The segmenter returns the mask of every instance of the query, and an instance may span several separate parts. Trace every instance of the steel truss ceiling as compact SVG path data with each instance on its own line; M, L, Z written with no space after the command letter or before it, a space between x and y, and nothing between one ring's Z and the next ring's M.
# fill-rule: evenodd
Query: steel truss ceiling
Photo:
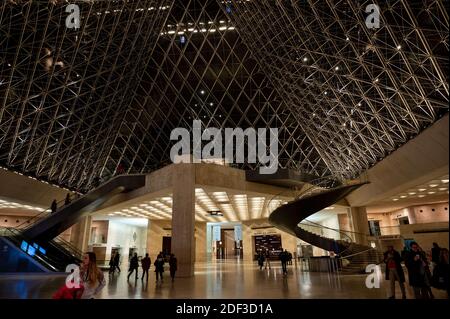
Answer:
M320 176L332 176L336 179L355 177L406 142L448 112L448 15L443 1L379 1L383 12L381 29L369 30L364 26L366 1L308 1L130 0L126 1L74 0L81 8L81 30L72 30L65 27L67 0L40 1L7 0L0 3L0 165L64 186L83 191L87 191L98 177L107 178L120 172L139 173L149 172L170 163L170 132L177 127L191 127L194 119L202 120L205 127L280 128L280 165ZM241 168L255 168L254 164L243 164Z

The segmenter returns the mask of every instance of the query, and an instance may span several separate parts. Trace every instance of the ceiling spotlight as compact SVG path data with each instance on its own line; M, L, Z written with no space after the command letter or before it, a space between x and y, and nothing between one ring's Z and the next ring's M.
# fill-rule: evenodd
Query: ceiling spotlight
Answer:
M440 181L443 181L441 182L446 184L449 183L449 179L444 179Z
M309 59L306 57L304 57L303 60L303 62L308 62Z
M213 106L215 104L212 102L211 101L210 106Z
M428 194L432 195L436 193L436 192L431 191L433 192L428 192Z
M399 199L398 198L394 198L393 201L398 201Z
M348 37L346 37L346 41L350 41L350 38Z
M401 44L400 46L399 44L397 47L397 50L401 50L402 48Z
M418 192L423 192L427 190L423 188L422 188L418 190L420 191Z
M420 195L417 197L422 198L426 197L426 195Z
M438 186L438 184L430 184L429 186L432 188L434 188Z
M201 95L205 95L206 94L205 90L201 90L200 93Z
M338 67L337 65L335 68L335 71L339 71L340 69L339 65Z
M402 196L399 197L403 199L407 198L407 196L406 195L402 195Z

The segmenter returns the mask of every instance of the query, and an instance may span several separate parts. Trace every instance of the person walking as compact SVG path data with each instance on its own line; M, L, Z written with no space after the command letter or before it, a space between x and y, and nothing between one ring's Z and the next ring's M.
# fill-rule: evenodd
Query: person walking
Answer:
M141 260L141 264L142 266L143 272L141 280L143 281L144 279L145 274L146 276L146 281L148 281L148 274L151 264L151 260L148 253L146 253L145 257Z
M114 274L115 268L115 262L114 264L115 254L117 253L113 253L111 256L109 263L110 268L109 269L109 273L112 274L110 273Z
M410 246L411 250L408 255L405 261L408 270L409 284L413 288L415 297L417 299L428 299L428 293L425 286L425 268L427 263L426 256L419 250L419 246L416 242L412 242Z
M172 279L172 283L174 281L176 272L177 270L177 259L174 254L171 254L169 260L169 265L170 275ZM161 277L162 279L162 274Z
M270 258L270 252L267 248L265 256L265 268L266 270L268 266L269 270L271 269Z
M138 273L139 263L137 254L136 252L132 258L131 257L129 270L128 277L128 281L133 272L136 271L135 278L136 281L138 278Z
M157 257L154 263L156 276L156 282L158 282L160 276L161 279L161 283L163 281L164 263L164 258L162 252L160 252Z
M51 214L52 214L56 213L57 209L57 203L56 199L54 199L51 205Z
M80 299L92 299L103 289L106 284L106 281L102 272L96 265L96 254L92 252L87 252L89 253L84 254L82 264L80 268L80 275L84 289Z
M113 261L114 260L113 264L114 262L113 269L113 274L115 271L116 268L120 274L121 271L119 266L120 264L120 255L119 251L117 251L114 256L114 257Z
M281 261L282 267L283 275L287 275L288 271L287 270L288 257L288 253L287 250L285 250L280 253L279 257Z
M257 259L260 270L262 270L262 269L264 265L265 257L263 253L264 252L259 252L258 257L257 255Z
M393 246L388 246L388 250L384 254L384 261L386 264L385 276L386 280L390 281L390 286L391 294L389 299L395 299L395 281L398 281L399 283L402 294L402 299L406 299L406 292L404 282L405 284L405 278L401 263L402 260L400 254L395 250Z

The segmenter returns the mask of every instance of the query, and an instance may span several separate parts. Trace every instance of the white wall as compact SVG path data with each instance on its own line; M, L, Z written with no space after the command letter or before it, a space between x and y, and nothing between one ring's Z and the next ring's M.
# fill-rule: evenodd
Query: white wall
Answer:
M138 248L138 256L144 256L146 252L147 240L147 227L134 226L126 224L112 220L109 221L108 236L106 260L110 260L111 247L121 246L121 250L122 260L127 262L128 258L129 248ZM134 241L133 236L136 231L136 241Z
M321 225L329 228L339 230L339 220L337 215L330 215L330 217L320 222ZM340 238L340 234L336 231L325 229L323 231L323 236L334 239L339 240Z

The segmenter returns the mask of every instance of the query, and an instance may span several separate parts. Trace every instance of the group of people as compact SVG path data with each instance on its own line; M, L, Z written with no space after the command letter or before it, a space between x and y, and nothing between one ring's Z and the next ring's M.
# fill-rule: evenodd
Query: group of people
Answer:
M267 269L267 268L271 269L270 258L271 258L269 249L265 251L267 252L263 252L261 251L259 252L257 257L258 265L261 271L263 268ZM287 275L288 271L287 270L287 265L292 265L292 254L286 250L281 249L281 253L277 256L281 262L283 273L285 275Z
M156 282L163 281L163 277L165 261L164 255L161 251L156 258L154 264L156 276ZM131 275L135 272L135 279L138 280L139 258L136 252L130 260L130 264L128 276L128 281ZM151 260L148 253L141 260L141 266L143 270L141 280L143 281L145 276L147 282L148 280L148 273L150 269L151 265ZM174 281L176 272L178 267L177 263L177 259L174 254L170 254L169 261L169 268L170 274L172 281Z
M56 199L54 199L51 204L51 205L50 209L52 214L56 213L56 212L58 208L58 203ZM64 202L64 206L65 206L69 205L72 201L72 197L70 193L68 193L65 198Z
M448 276L449 270L448 249L439 247L437 243L433 243L431 263L429 261L426 254L416 242L410 243L410 250L404 249L401 254L394 249L393 246L389 246L387 251L384 254L384 261L386 265L385 278L390 281L391 299L395 299L395 281L399 283L402 294L402 298L406 300L405 275L402 266L403 261L408 272L409 285L413 288L414 294L416 299L434 299L431 287L447 291L447 295L449 288Z

